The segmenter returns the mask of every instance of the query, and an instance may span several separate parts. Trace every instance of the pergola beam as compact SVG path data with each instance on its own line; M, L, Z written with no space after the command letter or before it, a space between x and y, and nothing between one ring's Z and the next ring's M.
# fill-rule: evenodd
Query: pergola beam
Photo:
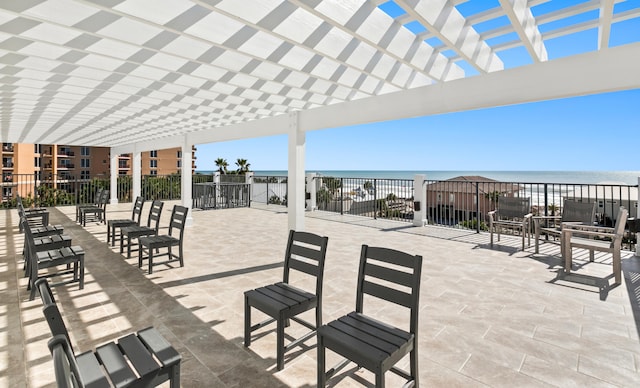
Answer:
M435 36L481 73L486 73L504 69L503 63L495 53L480 37L473 27L467 25L464 18L453 5L449 4L446 0L396 0L395 2L416 20L423 25Z
M605 49L609 47L609 42L611 30L611 26L613 17L614 0L603 0L599 10L600 14L600 24L598 30L598 50Z
M547 52L540 32L536 24L536 20L527 5L527 0L500 0L501 5L522 42L534 62L543 62L548 60Z

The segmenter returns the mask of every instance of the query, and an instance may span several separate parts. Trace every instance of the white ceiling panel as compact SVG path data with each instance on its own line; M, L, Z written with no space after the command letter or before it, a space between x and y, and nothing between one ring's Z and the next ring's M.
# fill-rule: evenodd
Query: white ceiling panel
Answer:
M371 99L377 101L394 92L409 94L416 88L472 77L484 79L502 70L540 64L593 51L608 55L615 46L637 47L640 35L629 36L640 23L640 4L610 0L578 2L528 0L513 6L511 1L407 0L115 0L19 0L0 2L0 137L3 142L31 141L86 145L120 147L204 131L213 142L221 128L292 112L357 104ZM569 53L557 52L557 45L547 45L549 39L571 39L587 29L598 29L591 43ZM365 116L356 109L343 109L344 115L331 115L333 126L351 122L349 114ZM482 91L472 90L472 98L480 98ZM386 104L374 110L395 109ZM515 49L523 53L519 58L512 54Z

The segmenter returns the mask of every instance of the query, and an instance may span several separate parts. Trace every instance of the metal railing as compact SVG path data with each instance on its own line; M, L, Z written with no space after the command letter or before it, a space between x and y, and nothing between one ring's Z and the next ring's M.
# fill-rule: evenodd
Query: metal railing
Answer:
M208 209L228 208L245 207L250 207L251 199L251 184L245 183L225 183L203 182L193 184L193 207L205 210Z
M288 176L253 176L253 183L251 193L251 200L260 203L279 205L287 205L288 193Z

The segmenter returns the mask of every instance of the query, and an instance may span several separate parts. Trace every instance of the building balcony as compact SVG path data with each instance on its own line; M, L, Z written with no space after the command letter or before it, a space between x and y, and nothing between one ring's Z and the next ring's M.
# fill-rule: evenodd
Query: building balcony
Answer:
M3 163L2 166L3 169L13 169L14 165L14 163L9 162L7 163Z
M73 164L69 163L67 164L63 164L57 165L57 169L63 170L64 169L71 169L75 168L75 165Z
M5 153L13 153L14 151L14 147L12 146L3 146L2 148L2 152Z
M57 157L60 158L75 157L75 153L72 151L58 151Z

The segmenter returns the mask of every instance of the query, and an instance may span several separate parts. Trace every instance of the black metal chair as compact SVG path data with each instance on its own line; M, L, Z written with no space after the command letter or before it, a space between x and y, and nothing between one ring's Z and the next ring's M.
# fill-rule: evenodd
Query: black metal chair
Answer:
M54 268L65 264L66 269L55 273L42 276L42 278L46 278L54 276L58 276L69 273L73 273L72 280L59 284L65 284L71 282L79 282L79 289L84 289L84 257L85 253L81 246L63 246L58 248L38 251L35 245L35 241L32 235L27 221L23 217L22 221L25 232L25 239L27 242L27 249L25 257L27 261L28 277L28 288L30 291L30 300L34 299L36 290L35 283L39 278L39 269Z
M376 387L384 387L386 370L390 370L407 380L406 386L419 387L418 360L418 319L422 256L413 256L397 250L362 245L356 296L356 310L318 329L317 386L324 387L327 380L351 361L375 374ZM381 299L408 308L410 317L408 331L395 327L363 314L364 295ZM326 373L325 364L325 349L329 349L347 358ZM410 372L396 368L395 364L407 354L410 355Z
M89 215L93 215L97 221L105 223L106 217L106 207L109 201L109 190L104 190L100 193L100 197L97 206L88 206L79 208L80 216L80 220L83 226L86 226L86 220Z
M49 211L45 208L35 208L25 209L22 202L22 197L19 195L17 195L17 206L20 217L26 218L28 222L31 227L46 227L49 223ZM22 224L20 222L19 227L19 231L22 232L23 230Z
M41 279L36 284L43 302L43 312L53 337L48 343L53 358L57 387L153 387L169 381L171 388L178 388L180 384L180 370L181 356L155 328L150 327L120 338L115 342L110 342L100 346L94 351L87 351L75 356L67 329L50 288L46 279Z
M164 202L155 199L152 203L151 208L149 212L146 226L136 225L121 228L120 237L120 253L123 254L125 245L127 249L127 259L131 258L132 244L132 240L144 236L158 235L160 217L161 217ZM125 238L126 240L126 245L125 244Z
M286 351L298 345L314 335L318 327L322 326L322 290L324 267L328 238L305 232L298 232L290 230L284 264L284 271L283 282L278 283L245 292L244 342L245 348L251 345L251 332L277 321L277 369L281 371L284 367L284 355ZM290 274L293 269L315 278L315 290L311 292L290 285ZM312 330L312 331L284 346L284 328L289 325L289 320L292 320ZM272 317L251 327L251 307L255 308ZM315 308L316 320L315 325L301 319L295 316Z
M107 221L107 243L111 242L111 246L115 245L116 230L125 227L140 224L141 215L144 204L144 197L138 196L135 201L133 206L131 218L129 219L113 219Z
M98 206L101 199L103 189L99 187L96 191L95 196L94 194L93 202L82 203L76 205L76 215L75 219L77 223L81 221L81 213L80 213L82 208L93 207Z
M179 261L181 267L184 267L183 247L184 231L189 208L182 206L174 205L169 225L168 235L163 235L143 236L138 238L138 243L139 267L141 268L145 259L148 259L149 265L149 274L152 274L154 265L164 264ZM154 263L153 259L164 255L168 256L168 260ZM178 246L178 255L172 252L172 248ZM167 248L167 253L158 254L159 250ZM177 238L175 232L175 230L179 235ZM147 257L143 256L146 251Z

